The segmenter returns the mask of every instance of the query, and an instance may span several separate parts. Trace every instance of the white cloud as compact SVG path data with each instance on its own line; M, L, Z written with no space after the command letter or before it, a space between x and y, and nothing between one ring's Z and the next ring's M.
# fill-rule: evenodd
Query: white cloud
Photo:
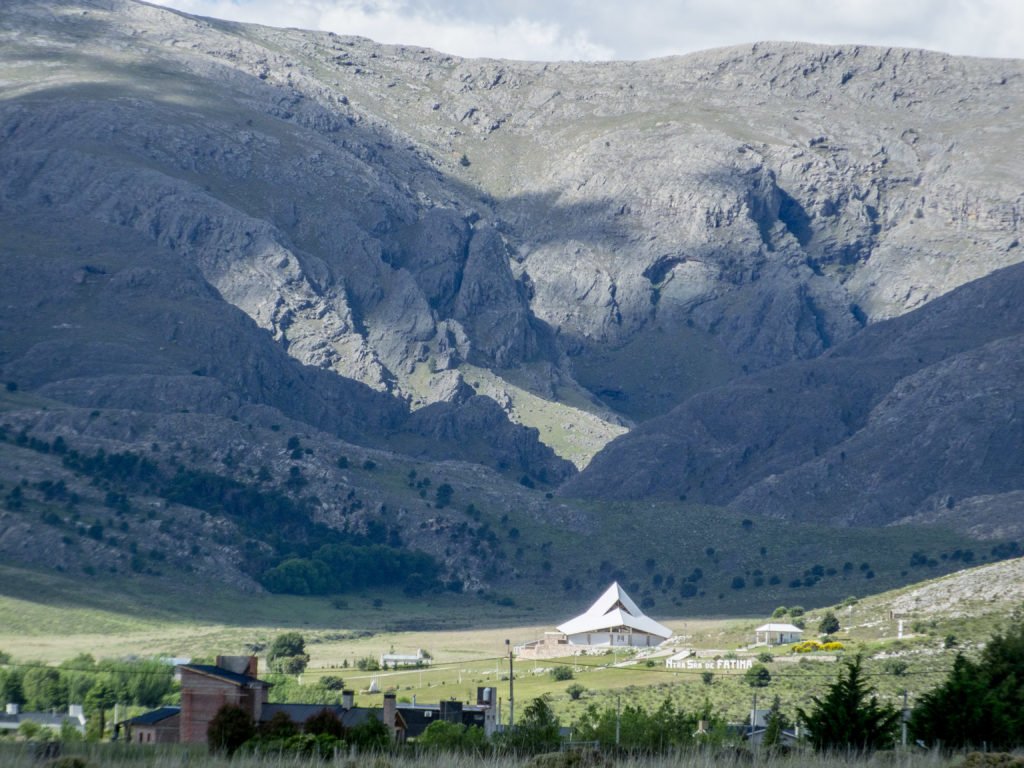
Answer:
M1024 2L1018 0L631 0L626 4L606 0L362 0L156 0L160 3L198 14L279 26L292 26L365 36L381 42L424 46L459 55L542 60L624 58L644 58L765 40L791 40L826 43L855 43L926 48L964 55L1024 57Z
M515 14L490 18L473 18L457 15L441 7L419 8L391 0L364 2L348 0L167 0L154 0L160 4L195 14L275 26L299 27L366 37L382 43L422 46L466 57L521 58L537 60L589 60L614 58L614 49L591 42L585 30L575 29L566 30L557 20L528 18Z

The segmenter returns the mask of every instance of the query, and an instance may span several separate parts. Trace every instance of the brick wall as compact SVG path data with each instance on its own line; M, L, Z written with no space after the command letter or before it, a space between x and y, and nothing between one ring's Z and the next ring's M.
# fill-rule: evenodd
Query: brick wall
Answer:
M182 670L181 691L180 742L185 743L206 743L209 723L224 704L242 705L250 714L254 714L251 692L249 696L244 696L245 691L236 684L183 668Z

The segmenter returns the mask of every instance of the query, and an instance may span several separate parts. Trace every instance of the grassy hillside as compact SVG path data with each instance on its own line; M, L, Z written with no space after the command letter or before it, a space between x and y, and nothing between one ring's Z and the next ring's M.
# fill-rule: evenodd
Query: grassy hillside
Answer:
M324 599L257 595L241 600L229 591L210 591L200 603L193 598L198 585L183 580L176 590L159 590L164 581L93 584L4 566L0 571L0 648L18 660L60 661L85 652L103 659L139 655L211 657L219 653L259 653L282 631L296 629L305 636L311 665L298 681L276 687L275 695L301 701L302 686L315 686L323 675L342 676L361 704L374 704L381 695L366 692L374 681L381 691L394 690L402 700L474 699L476 686L496 685L504 702L508 691L506 638L516 645L532 640L572 614L508 606L447 594L411 599L400 594L354 595L341 602ZM838 662L855 654L864 654L867 675L884 700L898 704L905 689L912 699L938 684L957 652L973 653L1024 599L1024 558L974 569L836 606L805 605L806 637L814 637L825 608L834 609L842 626L834 638L845 646L841 653L794 654L787 646L770 650L771 685L753 691L738 671L715 669L709 682L700 670L668 670L663 666L666 653L635 659L624 653L541 661L515 659L515 696L520 708L536 696L548 695L565 722L572 722L590 704L604 706L619 701L652 708L668 697L689 711L708 703L731 720L743 720L756 692L760 706L778 694L785 710L792 711L835 679ZM718 658L756 658L765 648L750 649L754 627L768 618L767 611L742 617L667 616L651 609L675 631L674 648L696 648L702 662L714 664ZM434 657L430 668L375 671L357 669L359 660L389 651L412 652L421 647ZM563 665L572 669L572 680L555 680L550 670ZM981 581L998 597L980 603L975 598ZM566 689L574 683L585 690L575 701ZM933 594L945 595L944 602L929 601ZM577 603L572 612L583 610L589 603ZM903 638L898 637L900 617L904 624Z

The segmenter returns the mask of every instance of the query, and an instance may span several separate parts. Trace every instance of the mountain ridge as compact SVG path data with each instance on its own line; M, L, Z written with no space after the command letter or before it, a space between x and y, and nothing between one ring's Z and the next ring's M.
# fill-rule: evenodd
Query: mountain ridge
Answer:
M1024 62L867 47L763 43L646 62L531 63L462 59L415 46L382 46L364 39L203 19L128 0L16 0L0 14L0 257L0 375L19 396L3 401L10 434L51 445L58 435L77 449L144 452L171 478L175 467L301 498L314 487L309 518L361 536L379 524L443 561L450 581L480 587L518 577L544 580L560 533L609 531L638 509L608 502L662 503L679 527L705 502L741 519L873 527L898 523L998 541L1019 536L1018 412L1020 237L1024 219ZM484 519L453 520L435 493L442 483L455 493ZM760 565L735 553L722 561L752 580ZM18 486L24 454L13 449L5 481ZM816 579L806 547L791 582ZM158 417L160 456L138 439ZM317 442L314 456L284 444L289 437ZM950 424L962 442L939 445ZM75 512L47 509L69 526Z

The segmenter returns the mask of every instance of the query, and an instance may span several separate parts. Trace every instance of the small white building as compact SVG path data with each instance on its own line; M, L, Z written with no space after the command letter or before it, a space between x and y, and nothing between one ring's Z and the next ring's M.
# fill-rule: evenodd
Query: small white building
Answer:
M400 654L392 652L382 654L380 658L380 665L385 668L396 668L402 666L425 666L429 664L429 660L421 648L414 654Z
M779 645L800 642L804 631L792 624L784 623L767 623L755 629L755 645Z
M558 626L557 630L565 636L570 646L602 647L655 647L672 636L670 629L645 615L634 602L616 582L584 613Z

